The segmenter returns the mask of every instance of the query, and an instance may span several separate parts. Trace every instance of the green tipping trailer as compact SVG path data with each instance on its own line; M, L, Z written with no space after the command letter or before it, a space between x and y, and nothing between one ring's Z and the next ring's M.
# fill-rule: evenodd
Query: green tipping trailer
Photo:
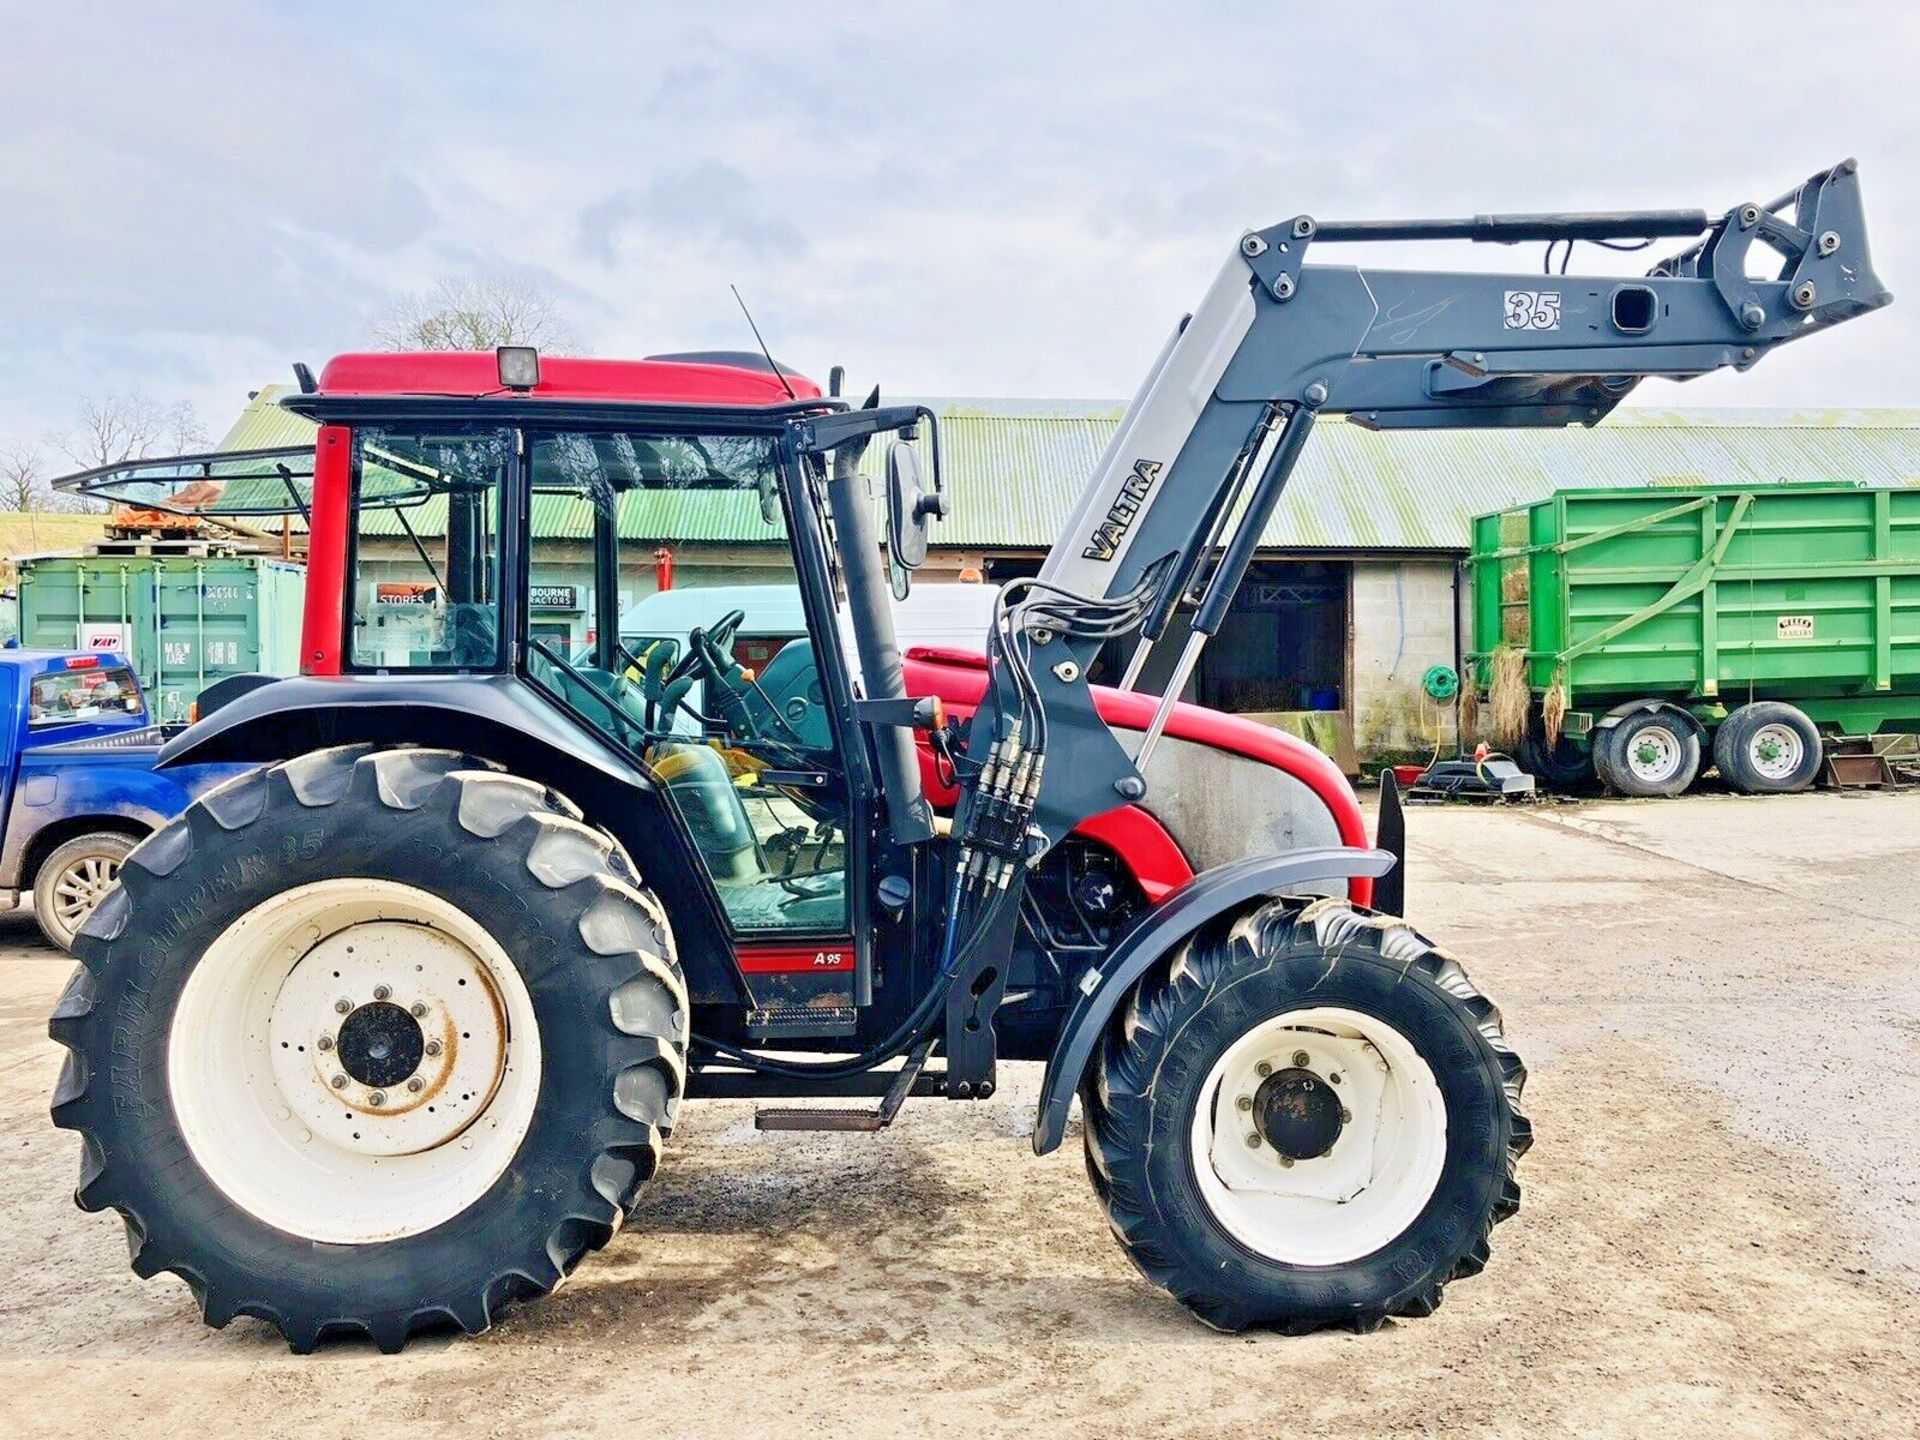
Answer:
M1837 736L1920 730L1920 490L1827 483L1565 490L1537 503L1475 517L1470 565L1474 643L1466 659L1497 742L1513 747L1524 766L1550 782L1568 787L1597 777L1614 790L1637 795L1680 794L1711 763L1735 789L1754 792L1800 790L1817 778L1827 740Z
M290 675L298 670L304 566L276 558L248 554L91 553L24 557L19 560L20 639L28 647L119 651L131 662L157 722L181 723L205 685L238 672Z

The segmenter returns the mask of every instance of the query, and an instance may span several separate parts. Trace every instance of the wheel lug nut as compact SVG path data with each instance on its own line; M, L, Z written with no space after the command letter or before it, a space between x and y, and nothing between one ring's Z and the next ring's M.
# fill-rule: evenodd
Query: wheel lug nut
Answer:
M1279 1156L1281 1166L1284 1168L1292 1168L1294 1161L1292 1157L1284 1155Z
M416 1093L422 1090L424 1082L417 1076L407 1080L407 1088L409 1092Z
M1328 1077L1330 1082L1336 1085L1342 1083L1342 1075L1338 1072L1331 1072Z
M1342 1123L1351 1123L1353 1117L1350 1109L1343 1106L1340 1113Z
M1251 1096L1243 1095L1237 1098L1236 1105L1241 1112L1247 1112L1251 1110L1253 1106L1253 1101Z
M373 993L375 1001L384 1001L388 1000L391 994L391 988L385 985L380 985L375 987Z
M1255 1066L1255 1072L1259 1077L1264 1078L1272 1074L1272 1066L1269 1062L1261 1061Z
M425 1046L425 1053L430 1056L437 1056L441 1053L442 1047L441 1043L437 1040L429 1040Z
M1249 1133L1246 1138L1246 1142L1249 1148L1259 1148L1261 1144L1260 1136L1256 1133Z
M337 1090L344 1089L349 1081L345 1075L335 1075L330 1082L333 1088Z
M316 1044L318 1049L322 1051L330 1051L333 1047L334 1042L331 1036L323 1035L318 1038Z
M336 1001L335 1008L336 1013L344 1015L350 1013L354 1008L351 1000L344 997Z
M1294 1067L1303 1068L1309 1065L1311 1056L1304 1049L1294 1052L1292 1059Z
M369 1096L369 1103L374 1106L379 1106L384 1104L387 1098L384 1091L375 1090Z
M411 1015L417 1019L425 1016L427 1009L424 1003L416 1002L411 1006L410 1011Z

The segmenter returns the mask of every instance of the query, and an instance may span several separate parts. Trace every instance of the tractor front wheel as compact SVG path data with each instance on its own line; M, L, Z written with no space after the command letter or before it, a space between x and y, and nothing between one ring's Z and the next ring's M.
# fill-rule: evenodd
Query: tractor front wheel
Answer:
M78 1203L123 1216L137 1274L178 1273L216 1328L240 1313L270 1320L298 1352L333 1334L365 1333L391 1351L422 1327L485 1330L502 1301L552 1290L587 1252L606 1243L657 1163L683 1090L688 998L663 913L618 846L553 792L448 751L342 749L314 753L222 786L139 847L74 942L82 965L59 1003L50 1029L69 1052L53 1103L54 1122L83 1135Z
M1193 937L1163 970L1144 979L1110 1032L1082 1094L1089 1170L1118 1240L1141 1271L1215 1328L1372 1328L1390 1317L1431 1314L1449 1281L1484 1267L1491 1227L1519 1206L1514 1166L1532 1138L1519 1104L1526 1071L1504 1040L1498 1011L1473 988L1458 964L1399 920L1331 899L1310 903L1271 901Z

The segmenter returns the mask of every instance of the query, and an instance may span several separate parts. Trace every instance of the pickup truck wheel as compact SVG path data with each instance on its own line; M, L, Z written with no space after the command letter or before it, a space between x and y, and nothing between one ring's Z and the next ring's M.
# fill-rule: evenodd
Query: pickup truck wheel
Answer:
M138 842L135 838L110 830L81 835L61 844L42 862L36 874L33 892L34 917L47 940L61 949L71 951L75 934L98 903L117 882L122 863Z
M659 1161L684 1085L689 1004L664 913L619 846L552 791L451 752L347 748L313 753L213 791L136 851L75 942L82 966L54 1011L50 1032L68 1051L53 1102L54 1123L83 1135L78 1204L121 1213L137 1275L171 1271L185 1279L210 1326L247 1314L270 1321L300 1353L334 1334L365 1334L389 1352L423 1328L487 1329L501 1303L553 1290L588 1252L605 1244Z
M1520 1103L1526 1070L1504 1039L1498 1010L1478 993L1458 963L1396 918L1329 900L1266 902L1200 932L1141 983L1110 1029L1082 1090L1088 1167L1117 1239L1143 1274L1217 1329L1267 1325L1295 1333L1327 1326L1370 1330L1389 1318L1430 1314L1449 1280L1478 1273L1488 1258L1489 1231L1519 1207L1516 1164L1532 1140Z

